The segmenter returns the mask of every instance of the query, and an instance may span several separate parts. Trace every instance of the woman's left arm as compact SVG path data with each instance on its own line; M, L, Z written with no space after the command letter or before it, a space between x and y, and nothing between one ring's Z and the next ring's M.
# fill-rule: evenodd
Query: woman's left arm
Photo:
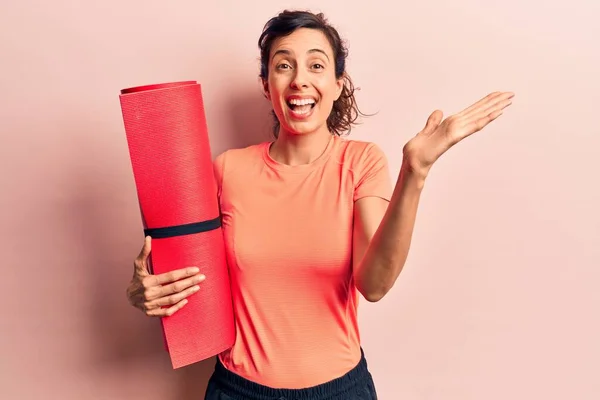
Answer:
M366 197L356 201L354 210L353 259L361 261L354 267L354 276L356 285L358 289L368 301L374 302L380 300L391 288L402 270L408 255L417 213L418 204L423 185L425 181L403 165L392 195L390 202L378 197Z
M408 142L403 149L403 163L389 203L385 200L378 197L365 197L355 201L353 243L354 277L356 287L368 301L375 302L384 297L393 286L404 266L408 255L414 229L420 197L427 176L434 162L450 148L460 141L478 131L500 116L505 108L511 104L514 94L510 92L494 92L457 114L453 115L442 121L442 111L436 110L431 114L423 130Z

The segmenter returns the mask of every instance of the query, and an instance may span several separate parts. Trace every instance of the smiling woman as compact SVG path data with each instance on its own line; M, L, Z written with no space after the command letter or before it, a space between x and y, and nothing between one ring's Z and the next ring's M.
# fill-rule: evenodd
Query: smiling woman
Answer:
M273 107L275 140L224 152L214 162L236 324L236 338L233 346L220 354L206 393L207 400L248 399L267 399L372 400L378 398L361 345L357 314L359 296L376 303L391 290L405 263L409 249L421 191L432 164L452 146L496 119L511 102L512 93L492 93L461 112L442 121L442 113L434 110L423 129L404 146L401 171L392 189L386 156L375 144L342 138L350 129L359 114L354 97L354 88L345 68L347 52L337 31L319 14L287 10L267 22L259 39L263 90ZM148 238L135 263L135 273L129 288L131 303L153 316L171 315L184 307L186 298L202 288L202 281L212 278L191 269L178 270L167 275L151 276L146 265L152 239Z
M336 76L335 63L329 60L334 59L334 54L326 36L319 30L301 28L284 37L278 38L272 42L272 55L269 61L268 76L263 78L265 92L267 96L273 103L276 119L280 124L279 129L285 130L285 135L307 133L329 129L326 123L335 102L340 96L343 86L342 79Z
M259 44L261 55L261 68L260 73L267 98L272 99L275 93L282 94L281 90L288 92L289 98L285 100L309 98L315 102L312 108L296 109L289 107L295 112L289 114L292 118L305 120L320 101L321 120L325 120L328 130L332 133L340 135L350 130L351 126L361 114L356 104L353 83L346 71L347 48L336 29L328 23L323 14L314 14L307 12L284 12L268 21L259 39ZM279 103L274 102L274 135L279 135L280 121L286 120L284 111L287 109ZM307 84L306 80L315 85L315 91L321 88L321 92L329 97L319 99L319 93L299 94L293 91L302 91L302 86ZM272 92L278 88L281 92ZM287 105L294 106L288 100ZM293 90L285 90L285 86ZM287 129L294 129L288 125Z

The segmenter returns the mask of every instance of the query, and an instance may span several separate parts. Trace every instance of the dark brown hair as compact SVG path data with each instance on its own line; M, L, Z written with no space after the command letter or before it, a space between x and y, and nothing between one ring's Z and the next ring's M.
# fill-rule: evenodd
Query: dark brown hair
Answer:
M359 115L365 115L358 109L354 95L355 88L345 69L348 52L347 48L336 29L330 25L322 13L316 14L306 11L293 11L285 10L269 20L265 25L262 33L258 41L261 57L260 77L265 81L268 76L268 69L271 46L277 38L289 35L299 28L307 28L320 30L327 38L333 50L335 62L335 75L337 79L343 78L344 82L342 93L338 99L334 101L332 110L327 120L328 129L334 134L340 136L345 133L349 133ZM275 120L273 130L276 138L279 130L279 122L274 112L272 112Z

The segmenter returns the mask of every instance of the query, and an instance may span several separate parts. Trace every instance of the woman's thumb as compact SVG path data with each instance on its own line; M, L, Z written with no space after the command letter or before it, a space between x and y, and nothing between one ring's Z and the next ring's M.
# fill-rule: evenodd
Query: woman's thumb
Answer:
M145 262L149 255L151 251L151 237L149 236L145 236L144 242L143 246L139 255L140 260Z
M443 112L440 110L435 110L428 118L425 126L423 130L423 133L428 134L432 133L438 126L441 122L443 117Z

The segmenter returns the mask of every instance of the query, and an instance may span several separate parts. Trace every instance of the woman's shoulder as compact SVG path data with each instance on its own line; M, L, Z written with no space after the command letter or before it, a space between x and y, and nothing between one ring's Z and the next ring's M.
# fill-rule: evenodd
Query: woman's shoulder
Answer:
M254 144L243 147L227 149L215 157L213 162L215 170L218 175L222 175L225 170L229 171L248 166L248 163L252 163L262 156L262 152L269 142L261 142L263 143Z
M348 166L356 166L369 161L370 160L386 160L386 155L382 148L374 142L358 139L351 139L343 137L344 138L339 138L338 150L337 154L339 161Z

